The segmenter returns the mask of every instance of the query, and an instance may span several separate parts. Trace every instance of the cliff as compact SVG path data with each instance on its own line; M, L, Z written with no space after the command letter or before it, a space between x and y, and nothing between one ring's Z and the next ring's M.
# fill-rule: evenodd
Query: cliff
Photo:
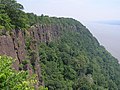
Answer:
M44 42L47 43L55 39L55 38L57 39L59 37L58 32L60 29L60 27L56 25L44 25L40 24L42 25L37 25L33 26L28 30L27 31L17 30L12 30L10 34L1 35L0 38L0 55L5 55L13 57L16 61L14 62L13 67L17 70L22 70L20 69L27 70L28 70L30 74L34 73L37 74L38 85L44 85L44 83L41 76L41 68L39 62L40 58L39 55L39 51L38 47L40 43ZM22 67L20 67L21 63L22 65L25 59L26 61L26 58L29 63L26 64ZM26 42L27 43L28 41L29 45L27 46ZM32 64L32 68L31 66ZM31 40L28 40L29 39Z
M35 24L32 26L27 30L13 30L10 32L5 33L0 36L0 55L5 55L13 57L13 58L17 60L13 63L13 67L17 70L28 70L30 74L36 73L35 74L37 75L36 79L38 80L36 87L40 85L46 86L50 90L84 90L82 89L89 90L119 90L120 86L119 87L120 79L119 75L120 69L120 65L119 65L117 60L107 51L106 51L104 47L100 45L96 38L92 35L88 29L79 22L73 19L69 18L59 18L51 17L53 18L41 16L39 20L39 24Z
M35 85L36 89L38 89L37 87L42 85L46 87L50 90L120 90L120 65L117 59L112 56L104 47L100 45L96 38L91 34L89 30L78 21L70 18L60 18L45 16L44 15L38 16L32 13L26 13L23 11L23 6L15 0L0 0L0 51L0 55L5 55L13 57L17 61L13 62L13 67L17 70L25 70L29 71L30 76L35 73L37 76L36 78L38 82ZM6 78L7 77L6 73L6 67L4 72L0 74L0 79L3 83L0 82L0 88L6 87L4 88L8 89L9 87L6 83L10 77ZM4 61L3 65L5 68L7 58L2 57L0 60ZM12 88L18 84L18 82L13 80L10 84L12 83ZM21 86L21 79L19 84L16 88L22 89L18 87ZM14 75L8 72L10 74L7 76ZM30 84L31 80L26 84ZM19 77L24 77L24 74ZM11 62L9 64L7 70ZM17 77L14 79L18 79ZM23 81L25 83L27 83Z

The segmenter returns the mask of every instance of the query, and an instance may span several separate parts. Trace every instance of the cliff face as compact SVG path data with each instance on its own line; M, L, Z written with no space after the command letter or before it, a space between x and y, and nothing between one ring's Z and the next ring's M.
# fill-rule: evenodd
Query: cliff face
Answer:
M58 26L52 25L54 26L50 25L49 26L45 25L37 25L33 27L32 27L28 30L27 31L17 30L13 30L10 35L4 35L0 36L0 55L5 55L13 57L13 58L17 60L14 62L13 66L16 70L20 70L22 69L27 70L31 73L30 74L34 73L37 74L38 85L44 85L44 83L41 76L41 70L39 62L40 58L39 55L39 51L38 46L41 42L45 42L45 43L49 42L54 39L59 37L58 32L60 30ZM21 69L20 64L25 60L27 60L25 59L29 60L29 63L25 65ZM28 46L26 46L26 41L27 43L26 37L31 39L30 40L29 42L30 44L28 47L29 49L25 48ZM29 56L29 59L27 59L27 56ZM32 64L33 68L31 66ZM29 52L30 51L32 52Z
M117 60L109 53L106 51L104 47L99 44L99 43L94 36L90 33L88 29L79 22L73 19L57 18L42 17L40 20L44 20L39 22L39 25L37 25L31 26L31 28L27 30L23 31L24 30L14 30L10 32L10 34L3 33L5 34L0 36L0 55L7 55L12 57L16 59L17 60L13 63L13 67L17 70L28 70L30 74L36 73L35 74L37 75L36 79L38 80L36 87L40 85L44 85L44 86L48 87L49 90L82 90L82 89L91 90L97 89L104 90L108 89L111 90L119 90L115 87L120 88L119 84L120 82L119 71L120 73L120 67ZM111 83L115 86L110 87Z
M5 55L10 56L16 59L16 61L14 65L13 65L16 70L19 70L19 67L18 67L20 63L21 63L24 58L25 60L25 51L26 53L25 48L24 34L19 30L17 32L14 30L13 29L12 35L6 35L0 36L0 44L1 42L0 47L0 55Z

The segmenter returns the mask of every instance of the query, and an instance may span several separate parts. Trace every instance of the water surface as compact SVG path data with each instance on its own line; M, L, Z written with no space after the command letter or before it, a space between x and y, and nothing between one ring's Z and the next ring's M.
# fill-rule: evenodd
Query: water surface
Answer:
M100 43L102 45L116 58L119 60L120 63L120 25L112 25L108 24L94 23L87 23L89 22L83 24L87 26L87 27L90 31L97 39Z

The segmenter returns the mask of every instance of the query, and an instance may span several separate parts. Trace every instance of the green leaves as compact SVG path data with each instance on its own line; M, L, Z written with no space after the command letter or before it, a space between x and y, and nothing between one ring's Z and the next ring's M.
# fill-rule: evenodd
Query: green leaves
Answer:
M36 83L35 76L30 77L28 73L24 71L19 71L19 72L12 69L12 64L14 60L12 58L5 56L0 56L0 90L34 90L34 84Z
M27 16L25 12L22 11L23 7L22 5L16 2L16 0L1 0L0 5L0 25L3 26L1 29L11 30L12 29L25 29L29 27L28 21L29 21Z
M56 40L46 44L44 43L40 44L39 51L40 59L40 63L42 71L43 78L45 82L45 86L47 86L49 90L119 90L120 86L119 84L120 82L120 66L118 63L118 61L107 52L104 47L100 46L98 42L87 29L78 22L72 19L68 19L60 18L59 19L55 18L51 18L42 16L41 18L44 18L41 20L45 20L42 25L46 24L47 25L48 24L54 27L57 26L57 28L60 28L60 31L57 31L62 35ZM48 18L51 21L47 22Z

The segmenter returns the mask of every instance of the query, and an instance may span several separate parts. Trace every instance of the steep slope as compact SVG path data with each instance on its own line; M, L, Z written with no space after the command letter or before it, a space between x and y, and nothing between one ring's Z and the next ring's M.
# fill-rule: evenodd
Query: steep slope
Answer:
M1 41L0 48L1 48L0 53L1 55L5 54L9 56L11 56L17 59L15 65L14 63L14 67L18 70L24 69L25 70L29 70L30 74L35 73L38 75L37 79L39 80L38 85L44 85L43 80L45 81L45 85L51 90L57 89L58 90L65 89L84 90L82 89L88 90L92 89L97 90L109 89L110 90L119 90L119 85L120 79L119 75L120 69L120 65L119 65L117 60L113 57L105 50L103 46L100 46L98 42L86 28L82 24L77 21L73 19L57 18L52 18L41 16L40 21L38 25L32 26L29 30L25 31L17 30L13 30L10 35L4 35L0 36L0 43ZM42 76L41 73L41 67L42 69ZM42 19L44 19L44 21L41 20Z
M46 86L50 90L120 90L120 66L118 63L117 59L116 59L107 51L106 51L104 47L99 44L99 43L94 36L90 33L88 29L79 22L73 19L69 18L60 18L45 16L44 15L38 16L32 13L26 13L22 11L23 7L22 5L16 2L16 0L1 0L0 3L0 55L5 55L13 57L16 61L17 62L13 63L13 67L17 70L28 70L30 75L35 73L37 75L36 79L38 80L36 87L40 85Z
M52 39L52 41L48 43L44 43L40 44L39 50L40 54L40 63L41 65L43 78L45 82L45 84L49 89L50 90L98 90L119 90L120 88L119 84L120 82L120 76L119 78L120 70L120 66L118 63L117 59L114 58L110 53L106 51L104 47L99 44L95 37L90 33L88 29L79 22L73 19L67 18L54 18L44 17L44 20L49 21L47 24L52 26L56 26L56 25L60 28L57 28L58 38L56 39ZM44 24L46 23L41 23Z
M109 52L108 53L102 45L101 47L99 43L96 39L89 31L88 29L79 22L73 19L69 18L59 18L44 16L37 16L33 14L27 14L29 19L29 24L32 25L29 30L18 30L20 29L10 31L10 33L7 33L0 36L0 55L7 55L17 59L13 66L17 70L28 70L30 74L34 73L37 74L38 85L45 85L50 90L119 90L120 88L120 75L119 77L120 71L120 66L117 61ZM37 17L37 20L34 19Z

